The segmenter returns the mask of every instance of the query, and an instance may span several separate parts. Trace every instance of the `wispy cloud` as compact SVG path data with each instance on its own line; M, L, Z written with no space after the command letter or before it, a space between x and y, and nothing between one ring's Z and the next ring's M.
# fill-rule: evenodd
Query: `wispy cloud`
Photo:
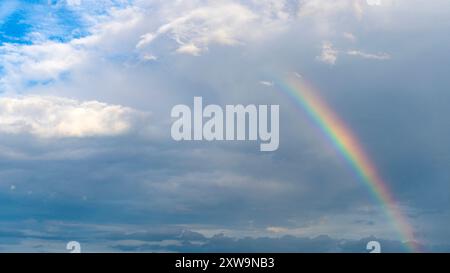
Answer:
M368 53L358 50L349 50L351 51L347 51L347 55L364 58L364 59L381 60L389 60L391 59L391 55L387 53Z
M272 81L268 81L262 80L264 81L259 81L260 84L266 86L270 87L273 86L274 86L274 82Z
M278 27L281 27L283 22L288 18L284 1L255 1L252 6L233 1L225 2L210 3L199 7L182 6L176 4L171 7L170 20L162 25L156 30L142 35L136 46L139 49L143 50L148 47L158 39L169 38L176 42L177 46L176 52L198 56L212 45L226 45L231 46L244 43L249 39L257 37L264 37L266 33L272 31Z

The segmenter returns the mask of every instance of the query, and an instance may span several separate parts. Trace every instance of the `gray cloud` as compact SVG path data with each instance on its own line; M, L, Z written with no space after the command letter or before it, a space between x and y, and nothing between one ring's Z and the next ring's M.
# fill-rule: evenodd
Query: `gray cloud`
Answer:
M353 1L337 1L334 5L321 1L305 1L305 6L289 2L279 7L275 1L245 6L256 22L222 16L216 21L206 16L183 18L180 9L170 10L163 3L161 10L149 9L147 1L138 1L136 6L118 7L97 18L93 13L88 34L65 41L39 40L32 44L2 46L1 55L4 64L1 83L7 95L2 98L0 161L0 181L5 217L25 226L28 218L40 223L47 221L71 221L75 224L95 223L102 228L59 228L53 233L37 224L32 228L39 236L6 230L2 239L11 246L20 238L22 249L59 249L65 239L86 240L91 250L154 251L250 251L257 250L339 252L364 251L365 238L382 238L387 251L399 251L402 246L395 231L377 202L317 127L278 86L279 76L296 71L316 86L318 91L357 135L377 166L420 237L430 242L430 250L446 250L445 242L450 236L447 228L449 197L448 190L448 98L447 64L450 59L446 47L436 47L436 40L448 43L441 35L446 31L449 8L436 11L435 5L401 1L397 6L353 6ZM279 104L281 108L281 143L279 151L273 154L258 154L255 143L176 143L170 139L170 108L177 103L192 104L193 95L202 95L207 104ZM128 231L158 224L185 225L187 239L180 240L180 228L167 233L154 231L124 235ZM388 52L393 58L385 62L365 61L345 55L348 49L356 50L350 55L374 59L387 57L369 52ZM263 30L264 38L247 35L255 26ZM216 33L227 19L233 22L222 32ZM199 5L194 1L188 11L197 14ZM142 112L152 112L151 120L139 118ZM173 54L181 48L186 53L197 53L195 57L185 54ZM344 32L353 34L358 40L341 37ZM334 66L324 65L316 60L317 55ZM116 233L103 230L123 225ZM76 9L86 8L82 2ZM439 23L429 22L431 16Z

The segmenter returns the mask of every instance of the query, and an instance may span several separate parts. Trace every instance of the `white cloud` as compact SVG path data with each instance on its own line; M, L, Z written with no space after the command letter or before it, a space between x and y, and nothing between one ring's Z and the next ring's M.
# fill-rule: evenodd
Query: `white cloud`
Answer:
M190 44L184 44L179 46L179 47L176 51L176 52L184 54L188 54L196 56L199 56L202 50L202 49L198 47L194 44L192 43L188 43Z
M382 3L382 1L380 0L366 0L367 4L370 6L380 6Z
M151 54L145 54L142 56L143 60L148 61L156 61L158 58L155 56Z
M300 2L298 15L302 17L309 16L316 16L329 17L336 14L343 12L349 11L353 13L358 19L362 18L364 10L364 0L332 0L334 1L326 0L305 0Z
M366 59L381 60L387 60L391 59L391 56L389 54L385 53L379 53L375 54L371 53L366 53L362 51L356 50L349 50L351 51L347 51L347 55L359 57Z
M142 11L134 6L122 9L111 9L105 19L95 24L90 30L91 34L85 37L73 39L68 42L57 42L48 40L38 33L33 33L34 43L22 45L6 43L0 47L0 60L3 69L0 80L0 91L14 94L22 92L29 87L38 84L44 84L61 79L64 74L73 72L82 66L95 64L100 60L104 60L111 56L133 55L134 45L139 36L138 31L139 27L145 23ZM144 54L142 59L146 61L151 54Z
M77 6L81 5L81 0L66 0L67 4L70 6Z
M260 81L258 82L262 85L268 86L269 87L274 86L274 82L272 81L266 81L262 80L264 81Z
M318 60L327 64L333 65L336 63L339 52L339 51L334 48L332 43L328 42L324 42L322 46L322 50L321 55L317 56L317 58Z
M58 79L61 73L68 71L76 65L81 63L86 56L84 52L78 49L71 44L53 42L48 41L43 43L28 45L18 45L6 44L0 48L0 58L4 70L4 74L0 81L4 91L12 91L17 92L16 88L20 88L29 83L36 83L49 81Z
M148 47L158 39L165 37L170 39L176 42L177 46L176 52L185 54L198 55L207 50L209 46L214 44L232 46L244 43L249 39L267 36L270 32L283 27L283 22L289 17L286 11L286 5L285 1L264 0L266 1L253 1L248 5L246 5L232 1L226 1L208 2L207 4L190 6L180 6L178 2L174 4L172 11L166 16L170 19L154 31L143 34L135 47L142 50Z
M111 8L108 12L107 16L98 16L98 18L94 19L95 23L90 29L91 35L78 39L74 39L71 43L74 45L81 45L93 50L97 50L97 53L105 55L112 54L112 55L125 52L129 54L133 53L136 41L139 39L140 33L145 26L152 25L152 14L146 14L144 9L142 9L136 6L129 6L121 9L115 8Z
M23 45L5 43L0 48L0 60L3 69L0 80L0 91L9 94L21 93L31 87L45 85L60 80L65 76L69 76L88 66L107 60L116 59L121 56L127 56L125 62L133 61L138 58L142 61L154 61L169 48L180 54L199 55L214 44L232 46L244 43L250 39L258 37L266 37L273 31L283 28L288 16L286 10L285 1L266 0L262 1L250 1L245 4L227 1L210 2L206 3L193 0L180 2L159 2L155 5L150 5L148 1L138 1L134 4L119 8L110 7L105 15L91 14L85 16L86 23L91 26L88 30L90 34L84 37L73 39L67 42L58 42L47 40L46 36L35 32L31 37L34 43ZM162 40L163 36L176 43L175 48L166 44L156 49L151 45L156 38ZM65 3L75 5L82 10L90 6L92 2L72 0ZM149 29L157 29L149 33Z
M105 7L107 12L100 15L93 11L84 16L90 35L64 43L45 40L45 36L35 39L32 45L18 45L6 44L0 47L0 59L3 69L0 81L0 91L14 93L21 92L32 84L44 84L60 79L61 75L73 72L78 66L91 65L98 60L106 60L126 55L128 60L138 57L143 61L154 61L168 50L179 53L197 56L208 50L213 45L221 45L232 46L244 44L255 39L269 39L273 33L289 28L290 23L295 22L294 15L317 17L327 20L329 16L349 11L357 16L362 16L362 10L367 3L362 0L300 0L298 13L291 10L296 5L290 5L288 0L211 1L192 0L188 1L136 1L131 4L115 7L107 1L64 0L68 4L74 6L83 11L96 10L96 5ZM338 53L331 47L325 46L320 60L330 64L335 64ZM346 39L355 40L352 33L344 33ZM330 26L335 27L335 23L329 22ZM322 41L330 38L322 36ZM175 43L174 47L169 43Z
M146 46L161 35L166 34L170 35L179 45L177 52L195 55L198 55L200 51L206 50L209 44L234 45L238 43L242 33L241 27L246 25L256 18L256 15L250 10L244 6L239 4L222 2L222 3L196 8L183 15L176 18L158 28L156 32L143 35L136 48L142 48Z
M31 96L26 97L10 98L4 97L0 99L0 132L8 134L31 134L40 137L46 138L105 136L117 135L125 133L131 130L135 119L141 114L132 109L118 105L111 105L95 101L88 101L82 102L70 99L57 97Z
M271 233L285 233L289 231L289 229L283 227L269 226L271 227L267 227L266 230Z
M331 65L335 65L338 58L338 56L341 51L334 48L334 45L330 42L323 42L322 46L322 50L320 55L315 58L324 63ZM367 53L363 51L359 50L349 50L341 52L350 56L360 57L361 58L375 60L391 60L391 55L383 52L379 53Z
M294 72L294 76L300 79L304 78L302 77L304 76L297 72Z
M356 36L352 33L348 32L344 32L343 34L344 38L345 38L351 42L355 42L357 40Z

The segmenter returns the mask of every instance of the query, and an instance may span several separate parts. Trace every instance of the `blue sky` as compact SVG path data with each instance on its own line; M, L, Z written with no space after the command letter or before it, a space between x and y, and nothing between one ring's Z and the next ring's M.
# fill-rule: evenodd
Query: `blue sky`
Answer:
M375 238L381 241L385 251L404 251L403 243L380 206L329 142L289 98L280 91L276 81L284 75L297 73L317 87L320 94L355 133L387 182L399 206L415 231L416 237L427 251L449 251L450 187L449 103L450 99L448 74L449 54L450 5L448 1L389 0L373 1L354 0L174 1L142 0L106 0L12 1L0 3L0 180L0 251L64 252L67 241L78 240L86 251L271 251L365 252L365 242ZM260 153L258 144L251 142L174 142L170 135L172 106L180 103L192 105L193 96L202 96L206 104L280 104L280 147L276 152Z

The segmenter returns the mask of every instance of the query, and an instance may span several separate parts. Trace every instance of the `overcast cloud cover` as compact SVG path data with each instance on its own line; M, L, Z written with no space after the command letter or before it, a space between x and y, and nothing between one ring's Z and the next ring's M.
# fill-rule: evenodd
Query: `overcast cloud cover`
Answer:
M188 0L182 1L136 0L9 0L0 2L0 207L0 251L65 251L67 241L78 240L85 251L170 251L365 252L365 244L372 239L379 239L385 251L405 251L404 245L379 204L329 142L288 97L281 92L277 81L285 75L296 73L316 86L322 96L354 131L377 166L426 251L450 251L450 91L449 67L450 63L450 2L446 0L333 0L264 0L226 1ZM170 135L172 106L180 103L192 105L194 96L202 96L205 104L280 104L280 148L275 152L261 153L256 142L174 142Z

